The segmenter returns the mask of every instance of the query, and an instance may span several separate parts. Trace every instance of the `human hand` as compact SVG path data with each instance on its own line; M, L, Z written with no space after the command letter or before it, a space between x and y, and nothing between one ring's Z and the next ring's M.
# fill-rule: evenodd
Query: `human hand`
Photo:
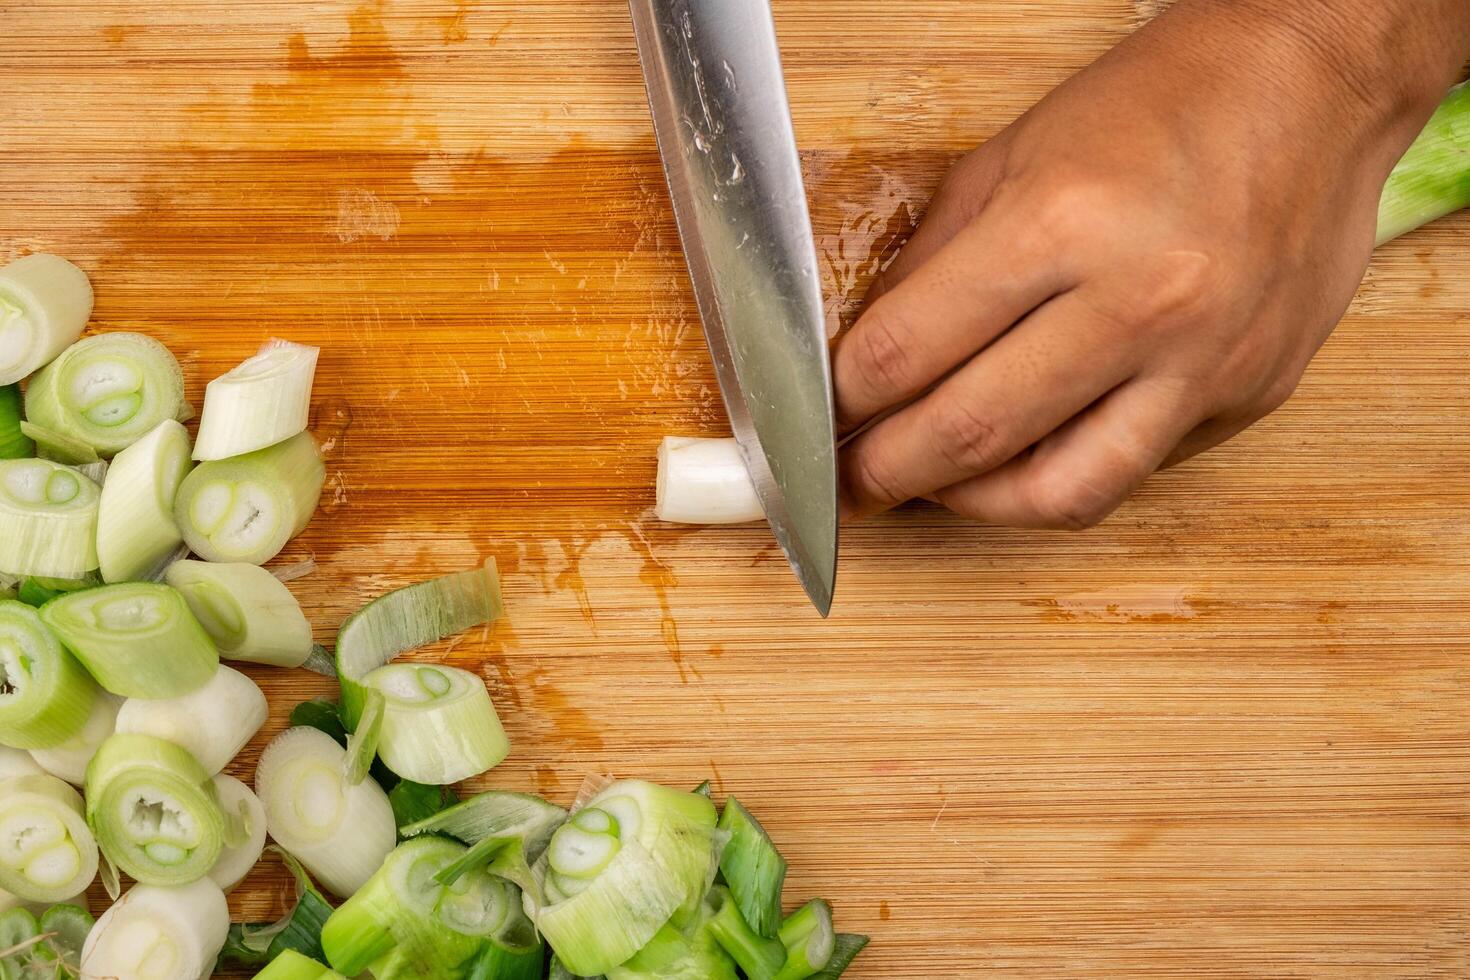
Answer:
M1102 520L1154 471L1223 442L1272 411L1290 395L1310 359L1346 310L1373 248L1377 205L1386 175L1428 117L1470 42L1470 21L1460 0L1315 0L1290 4L1186 0L1066 83L951 171L912 239L870 292L868 309L834 350L838 427L849 432L892 411L845 446L841 460L844 516L859 518L923 496L980 521L1029 527L1082 528Z

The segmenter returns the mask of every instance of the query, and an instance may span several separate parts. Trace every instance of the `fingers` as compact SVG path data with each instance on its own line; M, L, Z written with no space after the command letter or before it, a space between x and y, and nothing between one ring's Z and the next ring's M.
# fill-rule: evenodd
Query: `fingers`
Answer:
M1034 452L990 472L946 488L933 495L938 502L963 515L986 522L1019 527L1054 529L1079 529L1094 526L1115 510L1166 458L1199 421L1201 410L1184 387L1140 380L1126 384L1040 443Z
M1131 376L1139 355L1126 345L1109 341L1109 325L1079 290L1053 299L922 398L851 440L841 458L843 507L848 518L872 514L996 468L1046 436Z
M1209 419L1197 426L1183 437L1179 444L1160 465L1161 469L1170 468L1219 445L1234 437L1259 420L1253 416L1238 417Z

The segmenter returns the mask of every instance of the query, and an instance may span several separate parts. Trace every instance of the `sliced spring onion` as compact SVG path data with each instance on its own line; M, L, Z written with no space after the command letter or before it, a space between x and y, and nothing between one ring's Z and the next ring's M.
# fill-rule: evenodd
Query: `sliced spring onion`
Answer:
M787 951L785 962L776 976L776 980L804 980L827 966L834 952L835 938L830 907L825 900L814 899L786 918L778 929L778 938Z
M23 969L28 973L37 959L38 948L42 941L39 921L33 912L23 907L11 907L0 914L0 978L7 980L20 977Z
M22 431L23 418L22 399L19 384L11 384L0 386L0 459L24 458L33 455L35 448L34 442Z
M182 372L176 359L161 343L145 335L130 333L109 333L90 337L73 345L32 378L25 391L25 410L29 421L89 445L102 456L109 457L137 441L165 419L178 419L186 414Z
M8 385L20 381L52 360L79 338L92 312L93 293L86 274L72 263L53 255L37 253L16 260L0 270L0 384Z
M756 934L742 917L735 902L723 888L716 888L710 897L716 911L708 923L709 930L750 980L804 980L825 968L831 960L835 945L830 908L825 901L813 900L782 922L776 939L767 939Z
M81 730L65 742L48 748L30 750L30 756L41 769L76 786L84 785L87 768L99 747L114 732L116 717L124 700L104 690L99 690Z
M165 887L143 884L135 885L101 916L88 936L81 959L83 977L125 980L192 980L209 976L229 929L229 912L223 892L207 877L188 884Z
M200 464L184 481L176 498L175 517L191 550L207 561L263 564L279 553L288 541L303 531L316 508L325 478L325 468L314 439L306 432L279 444L244 455Z
M239 780L224 774L217 774L212 778L225 822L225 840L220 855L208 874L226 893L234 888L259 861L266 842L266 816L263 804L252 790Z
M487 771L508 756L510 744L481 677L457 668L415 663L393 663L373 670L362 679L363 686L381 693L386 701L378 751L386 766L400 777L424 784L443 785L457 782Z
M287 950L271 960L266 967L255 975L254 980L344 980L341 974L294 950Z
M73 466L89 465L100 461L100 457L90 445L59 432L32 423L24 420L19 427L22 435L34 443L38 457Z
M631 960L608 971L606 980L737 980L735 964L714 939L708 929L702 927L686 932L667 924Z
M395 845L396 833L392 810L385 793L372 779L351 786L344 777L346 752L331 736L310 727L295 727L276 737L263 751L256 774L256 790L265 806L269 835L310 869L327 890L342 897L353 894L369 879Z
M68 594L52 600L41 609L41 618L106 690L126 697L171 698L197 690L215 675L219 659L213 643L176 590L156 583L114 584Z
M17 775L0 782L0 888L31 902L62 902L86 888L98 871L98 846L83 816L83 801L74 788L51 775Z
M338 634L336 652L338 671L342 689L341 717L349 729L354 728L362 708L364 689L360 684L368 674L404 652L498 618L503 610L495 561L490 559L479 569L453 574L395 590L365 605L342 624Z
M839 933L835 937L833 952L827 964L823 969L812 975L813 980L837 980L848 968L869 942L869 937L865 935Z
M253 564L241 563L217 564L188 560L171 564L164 581L178 589L226 659L290 667L300 666L310 654L313 645L311 628L297 600L281 581L268 571Z
M129 698L120 709L116 723L117 733L140 733L169 741L187 750L209 775L222 770L262 726L269 714L266 698L254 681L232 668L220 665L213 676L201 686L186 694L162 699Z
M59 463L34 459L0 460L0 567L12 574L76 579L99 566L95 543L100 487L76 471Z
M424 834L447 834L468 845L477 845L486 840L518 840L528 861L534 862L543 854L554 832L567 820L567 811L536 796L503 791L489 791L478 795L420 821L403 826L402 832L405 839Z
M108 583L149 579L178 548L183 539L172 511L179 486L191 468L188 433L178 421L167 418L142 438L116 455L101 493L98 522L98 552L102 577Z
M89 767L85 789L88 823L93 827L102 851L122 870L147 884L178 885L204 877L217 861L224 842L224 818L211 776L184 748L147 734L117 733L102 744Z
M767 938L774 938L781 923L782 911L781 899L787 864L757 819L733 795L727 799L718 826L731 836L719 859L721 873L745 920L757 934Z
M739 446L734 438L689 438L668 436L659 446L655 512L658 519L669 522L696 524L721 524L742 523L761 520L764 514Z
M1467 178L1466 158L1470 153L1470 87L1462 84L1451 89L1416 140L1390 174L1379 204L1377 241L1381 244L1470 204L1470 182Z
M267 343L259 353L208 384L193 458L206 461L236 456L274 445L305 431L308 420L311 390L320 349L277 340Z
M624 840L634 836L681 884L680 912L689 913L697 911L712 881L724 835L717 832L717 813L712 801L698 794L679 791L640 780L621 780L607 787L589 801L588 806L602 808L617 820Z
M93 680L69 652L52 635L33 608L16 600L0 600L0 743L20 750L58 746L82 731L98 692Z
M42 959L57 962L67 972L63 973L53 972L54 976L72 976L80 961L80 956L87 937L95 924L95 920L87 910L79 905L67 903L50 906L40 917L39 923L41 934L48 937L41 946L40 955Z
M27 752L2 745L0 745L0 781L19 775L41 775L45 772L31 757Z
M22 580L18 593L19 600L31 606L38 608L59 595L94 587L101 584L100 574L90 572L80 579L65 579L36 576L29 576Z

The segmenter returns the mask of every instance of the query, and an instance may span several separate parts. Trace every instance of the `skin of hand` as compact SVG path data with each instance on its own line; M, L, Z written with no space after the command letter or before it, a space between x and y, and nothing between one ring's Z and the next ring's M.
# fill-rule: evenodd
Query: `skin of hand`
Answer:
M1079 529L1099 523L1153 472L1215 446L1274 410L1291 394L1309 361L1348 308L1373 248L1377 205L1386 176L1438 103L1470 45L1470 7L1461 0L1296 0L1292 3L1185 0L1047 96L1023 117L953 167L912 239L874 285L863 315L835 346L833 366L839 430L862 431L843 448L840 462L844 519L867 516L924 497L976 520L1023 527Z

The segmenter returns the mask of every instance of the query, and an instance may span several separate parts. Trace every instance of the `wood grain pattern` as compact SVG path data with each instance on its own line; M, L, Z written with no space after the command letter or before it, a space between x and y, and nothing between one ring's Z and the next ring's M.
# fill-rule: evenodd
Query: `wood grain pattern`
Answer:
M1470 977L1470 534L1467 220L1454 218L1382 250L1351 313L1286 408L1228 447L1157 479L1104 527L1077 536L978 528L920 506L850 530L832 621L814 618L767 534L758 529L673 530L648 519L655 444L664 432L718 432L721 416L657 163L625 9L618 0L158 0L0 0L0 258L43 248L77 259L97 285L96 328L145 330L180 352L194 390L275 334L324 347L314 426L329 448L330 486L319 518L282 560L314 555L321 571L294 584L322 638L366 596L495 554L505 572L510 621L427 653L483 672L516 744L511 759L480 783L570 797L585 772L606 770L691 785L709 776L760 814L793 863L788 897L830 896L842 927L875 936L854 977ZM871 274L903 238L946 166L1121 37L1144 8L1132 0L776 0L833 319L851 315ZM256 669L274 704L272 723L232 769L243 776L292 703L330 688L309 674ZM289 891L278 866L262 866L231 899L239 917L274 916Z

